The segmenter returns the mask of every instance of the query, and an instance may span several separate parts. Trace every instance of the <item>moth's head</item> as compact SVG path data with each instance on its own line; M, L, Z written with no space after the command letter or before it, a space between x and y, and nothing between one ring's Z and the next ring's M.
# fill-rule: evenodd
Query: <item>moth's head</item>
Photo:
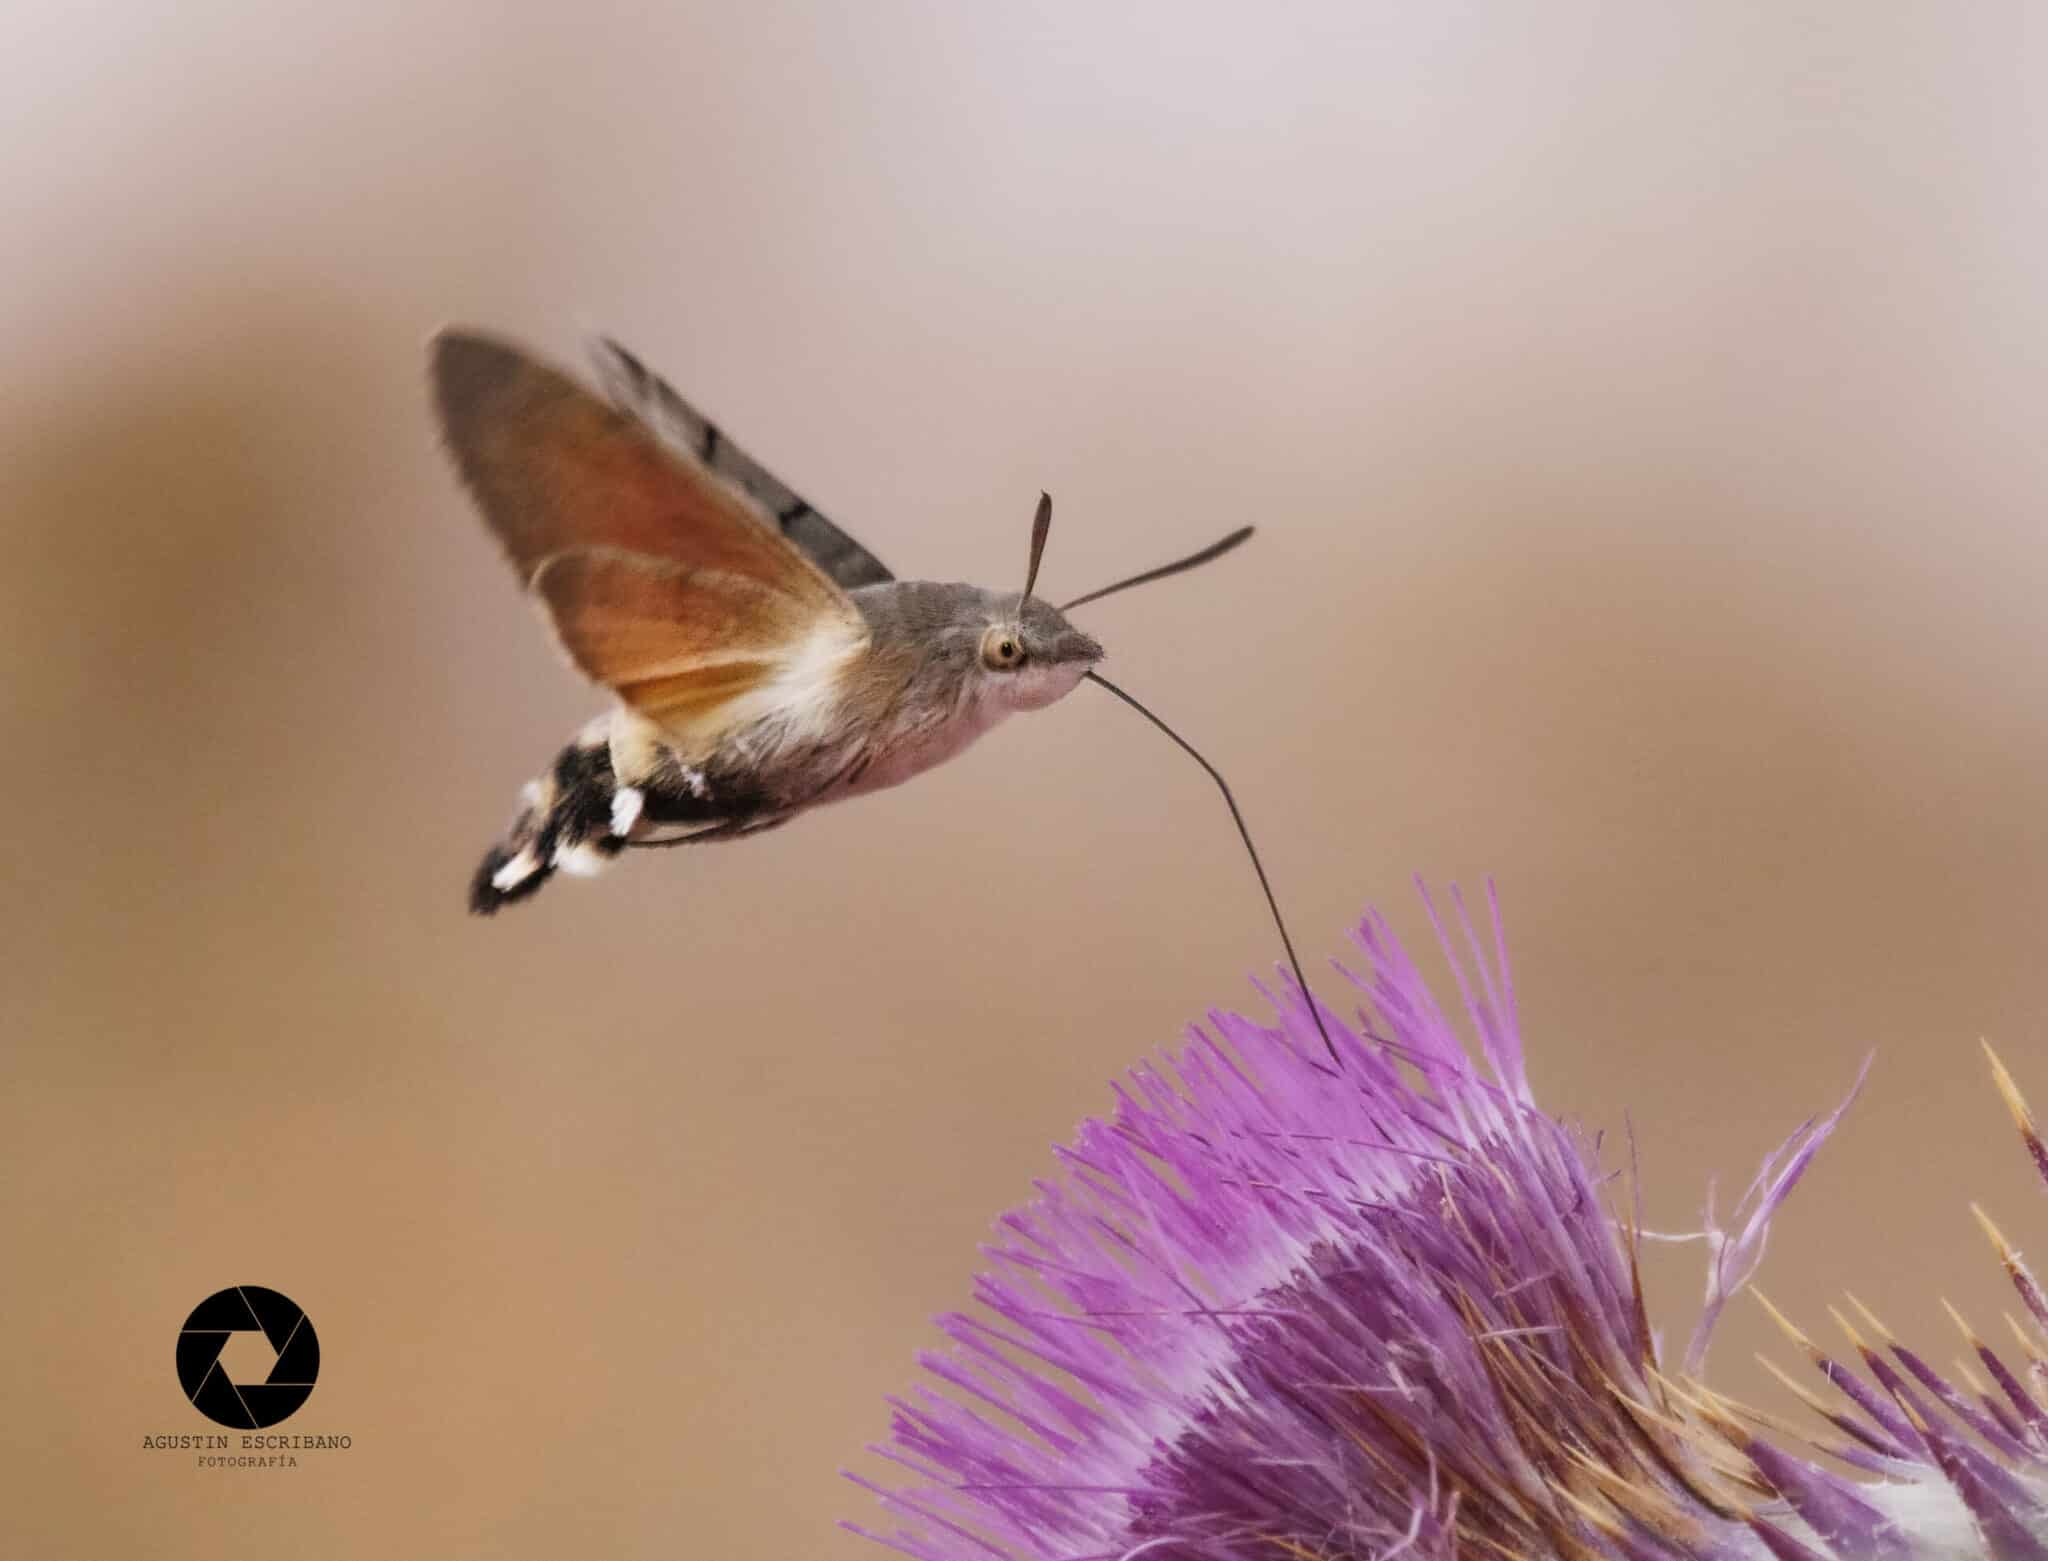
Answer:
M983 594L973 612L977 634L974 675L979 696L1012 711L1041 709L1069 693L1104 654L1099 643L1069 623L1062 611L1032 595L1050 528L1051 500L1042 492L1034 519L1025 584L1021 594L998 597Z
M995 597L982 612L977 651L979 685L984 694L1014 711L1044 708L1071 691L1105 653L1098 641L1072 625L1056 607L1036 597Z

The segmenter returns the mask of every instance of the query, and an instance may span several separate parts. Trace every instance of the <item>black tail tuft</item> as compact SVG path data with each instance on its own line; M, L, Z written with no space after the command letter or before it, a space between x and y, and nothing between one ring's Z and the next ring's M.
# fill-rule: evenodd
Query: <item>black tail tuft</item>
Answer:
M528 787L525 804L503 840L486 854L469 884L468 905L473 914L489 916L511 903L531 897L562 869L588 875L617 854L626 841L613 833L613 804L617 789L607 744L600 729L590 728L560 753L548 774Z
M553 874L553 867L544 863L538 866L524 879L508 889L500 889L494 880L516 855L518 849L499 843L486 854L470 883L468 898L469 909L475 915L492 916L502 907L529 897L538 891Z

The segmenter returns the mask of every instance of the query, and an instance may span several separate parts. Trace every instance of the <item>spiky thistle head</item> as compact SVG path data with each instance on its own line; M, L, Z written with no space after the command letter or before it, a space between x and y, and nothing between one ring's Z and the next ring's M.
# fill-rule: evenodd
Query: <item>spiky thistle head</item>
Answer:
M1486 1066L1478 1067L1382 918L1363 923L1360 1025L1323 1013L1342 1063L1333 1065L1300 991L1284 993L1274 1026L1216 1013L1169 1064L1132 1070L1108 1119L1087 1121L1033 1201L1003 1217L975 1291L980 1310L939 1319L950 1345L921 1359L930 1380L896 1403L890 1441L872 1450L909 1473L900 1486L863 1480L898 1520L890 1533L860 1531L922 1561L1326 1561L1363 1557L1778 1558L1969 1556L2048 1561L2048 1372L2027 1335L2021 1373L1969 1335L1996 1392L1970 1374L1952 1383L1863 1317L1876 1342L1853 1330L1860 1374L1797 1334L1839 1401L1808 1396L1833 1429L1825 1446L1714 1394L1697 1376L1719 1311L1755 1274L1772 1217L1845 1110L1803 1124L1759 1172L1728 1228L1710 1230L1706 1310L1682 1361L1666 1361L1645 1309L1634 1208L1610 1206L1596 1143L1538 1109L1529 1090L1496 906L1487 948L1457 900L1460 949L1437 923ZM2039 1288L1996 1232L1993 1237L2037 1326L2048 1323ZM2003 1068L1995 1073L2045 1179L2048 1154Z

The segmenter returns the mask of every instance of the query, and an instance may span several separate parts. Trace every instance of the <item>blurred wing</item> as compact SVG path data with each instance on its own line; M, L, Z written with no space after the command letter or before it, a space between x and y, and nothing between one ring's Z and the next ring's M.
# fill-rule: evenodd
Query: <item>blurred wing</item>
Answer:
M894 579L893 574L869 551L807 503L728 437L628 350L609 338L600 338L590 349L603 386L616 405L639 419L674 450L704 465L735 487L758 507L761 523L776 527L842 588L849 590Z
M511 346L471 334L450 332L433 344L433 380L443 428L465 479L520 577L546 608L565 649L579 668L664 726L697 728L718 709L800 668L822 675L866 644L866 623L843 591L777 531L761 525L744 498L700 465L672 452L639 422Z

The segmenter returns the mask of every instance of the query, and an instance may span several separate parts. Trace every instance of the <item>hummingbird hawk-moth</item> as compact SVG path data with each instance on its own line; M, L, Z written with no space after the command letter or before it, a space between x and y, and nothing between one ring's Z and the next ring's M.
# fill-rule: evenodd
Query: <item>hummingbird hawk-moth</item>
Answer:
M626 849L737 839L783 825L811 808L899 784L951 758L1012 713L1047 707L1090 679L1133 706L1194 757L1224 790L1300 980L1300 968L1242 817L1220 774L1163 721L1095 671L1104 649L1065 616L1079 604L1207 562L1245 541L1249 526L1190 556L1056 606L1033 594L1052 509L1041 494L1022 592L897 578L869 551L778 479L623 347L604 339L593 349L602 397L514 346L478 332L447 330L431 344L433 394L445 439L482 515L573 666L616 697L527 787L510 830L486 855L470 883L470 909L485 916L535 893L557 872L588 877Z

